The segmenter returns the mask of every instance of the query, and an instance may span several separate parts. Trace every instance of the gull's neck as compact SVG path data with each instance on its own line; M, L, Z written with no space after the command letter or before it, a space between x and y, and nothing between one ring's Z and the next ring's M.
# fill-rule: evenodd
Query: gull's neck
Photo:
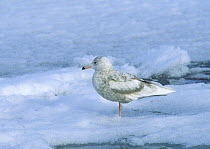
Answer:
M105 69L95 70L95 72L103 72L101 73L109 72L113 70L112 68L107 68L109 69Z

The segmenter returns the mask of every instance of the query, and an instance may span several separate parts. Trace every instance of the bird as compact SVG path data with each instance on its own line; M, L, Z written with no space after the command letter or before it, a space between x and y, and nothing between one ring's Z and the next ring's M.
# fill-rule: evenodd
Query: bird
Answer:
M122 103L128 103L134 100L136 100L147 97L153 96L157 96L166 95L172 92L176 92L172 89L153 82L147 81L144 80L132 74L124 72L121 72L114 69L113 68L112 64L108 58L103 56L98 56L93 60L91 64L82 67L82 70L87 70L85 69L93 68L95 71L92 77L92 83L94 88L98 93L100 95L104 98L111 101L120 103L119 104L118 115L121 116L122 114Z

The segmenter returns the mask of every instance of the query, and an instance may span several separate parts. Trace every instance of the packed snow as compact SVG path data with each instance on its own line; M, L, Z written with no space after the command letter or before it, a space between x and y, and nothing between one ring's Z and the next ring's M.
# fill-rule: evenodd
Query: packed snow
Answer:
M210 19L210 2L206 0L201 2L197 0L186 1L182 0L171 1L167 0L144 0L140 1L136 0L113 1L109 0L91 0L87 1L77 0L35 0L31 1L23 0L11 0L9 1L0 1L0 122L0 149L51 149L58 145L75 144L119 144L140 145L155 143L180 144L187 147L201 145L210 145L210 82L210 42L209 37ZM94 70L81 71L81 67L90 63L97 56L107 56L113 64L115 69L133 74L139 77L153 81L157 81L177 91L166 96L149 97L123 105L123 116L118 118L118 104L104 99L93 89L91 80Z
M1 96L0 113L1 122L0 120L1 131L0 148L28 148L32 149L43 148L51 148L56 145L67 144L107 143L128 143L132 145L143 145L146 143L160 143L183 144L189 146L204 144L209 145L210 139L209 129L210 113L209 109L210 105L210 84L201 83L181 85L169 85L177 91L167 96L153 97L147 98L132 102L124 105L123 117L118 117L118 104L104 99L97 94L92 87L91 78L93 71L83 71L78 68L69 68L50 72L23 76L8 80L3 80L0 92Z

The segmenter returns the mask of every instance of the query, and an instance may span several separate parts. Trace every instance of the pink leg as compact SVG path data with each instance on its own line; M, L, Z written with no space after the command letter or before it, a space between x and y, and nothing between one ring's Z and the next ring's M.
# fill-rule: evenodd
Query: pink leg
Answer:
M122 114L122 105L119 101L119 116L123 115Z

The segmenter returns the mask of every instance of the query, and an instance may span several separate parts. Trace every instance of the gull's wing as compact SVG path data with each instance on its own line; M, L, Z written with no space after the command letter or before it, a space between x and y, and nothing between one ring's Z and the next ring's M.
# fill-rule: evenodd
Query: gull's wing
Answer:
M135 76L127 73L123 73L116 71L112 73L109 77L109 85L111 89L111 90L117 93L123 94L127 94L140 91L143 89L143 85L141 81L141 79L139 79Z
M151 82L145 81L133 75L127 73L117 72L119 71L114 71L108 78L109 82L109 86L112 91L116 93L123 94L128 98L132 100L150 96L165 95L171 92L175 92L172 89L164 87L160 85L155 84Z

